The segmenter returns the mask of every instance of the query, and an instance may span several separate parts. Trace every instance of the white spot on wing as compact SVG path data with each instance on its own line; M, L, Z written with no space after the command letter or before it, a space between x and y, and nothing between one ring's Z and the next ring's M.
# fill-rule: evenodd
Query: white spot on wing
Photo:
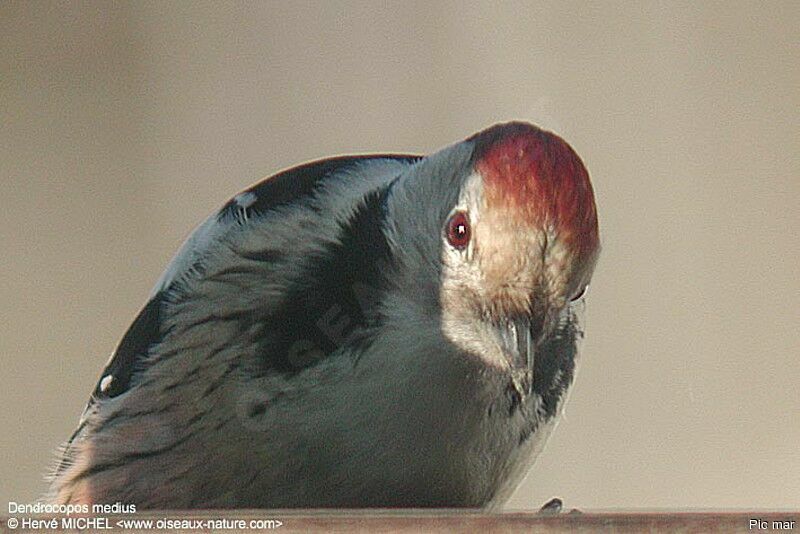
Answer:
M255 193L247 191L239 194L234 197L234 201L243 209L246 209L250 207L255 203L257 199L257 195Z
M107 392L112 383L114 379L114 375L107 375L101 379L100 386L100 391L104 393Z

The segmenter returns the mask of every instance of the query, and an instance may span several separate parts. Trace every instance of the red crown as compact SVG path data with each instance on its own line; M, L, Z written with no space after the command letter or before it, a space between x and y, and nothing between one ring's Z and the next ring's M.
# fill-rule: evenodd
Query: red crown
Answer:
M511 215L538 227L552 227L564 241L569 243L581 253L594 251L598 245L598 224L593 191L588 174L580 158L562 138L527 123L513 122L494 126L468 139L474 142L473 167L483 176L487 208L500 207L508 210Z

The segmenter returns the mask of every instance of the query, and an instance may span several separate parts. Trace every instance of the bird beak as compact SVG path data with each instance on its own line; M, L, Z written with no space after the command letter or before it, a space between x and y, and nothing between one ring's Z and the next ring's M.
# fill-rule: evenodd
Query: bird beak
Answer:
M532 375L534 366L535 354L535 349L531 331L532 326L529 318L525 317L520 317L501 322L493 325L503 351L511 368L516 371L529 371Z

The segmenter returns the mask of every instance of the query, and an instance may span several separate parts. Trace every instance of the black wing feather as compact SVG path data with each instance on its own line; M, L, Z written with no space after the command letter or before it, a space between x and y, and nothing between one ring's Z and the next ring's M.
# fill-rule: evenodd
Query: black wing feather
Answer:
M246 209L262 214L281 206L293 203L300 199L310 196L325 178L363 161L386 159L411 163L418 161L422 156L395 154L340 156L312 162L291 168L265 179L244 190L240 194L251 193L255 195L255 202ZM218 215L219 220L241 209L236 202L237 195L223 206Z
M308 339L317 348L328 354L340 341L329 333L322 333L317 323L311 321L320 319L320 314L342 305L342 311L353 323L347 330L359 330L363 323L363 303L357 302L352 289L369 288L374 284L376 263L364 260L365 256L376 259L385 255L386 249L374 203L380 201L377 194L371 197L343 231L341 243L310 263L303 279L312 281L306 285L297 284L290 291L287 307L265 322L270 323L285 321L286 317L303 318L292 324L265 324L265 331L271 328L304 335L299 339ZM255 201L246 208L260 215L278 207L308 199L325 179L360 162L385 159L409 163L417 162L422 157L413 155L369 155L342 156L312 162L288 169L261 181L230 200L217 213L217 220L221 222L242 208L235 199L245 193L252 193ZM163 340L162 309L170 287L168 283L142 309L126 333L95 387L93 396L97 398L111 398L129 390L134 373L140 369L150 347ZM270 367L287 371L295 368L302 357L295 357L291 351L298 352L297 345L283 347L288 342L282 342ZM272 250L254 259L270 262L280 259ZM103 377L113 376L112 382L104 392L101 386ZM364 266L368 272L358 272ZM369 294L371 290L367 289L361 292Z
M164 291L160 291L145 305L123 337L111 360L104 370L93 392L95 398L107 398L114 397L126 391L129 387L134 371L139 368L141 361L148 353L150 347L160 342L163 338L161 324L162 309L165 297ZM108 376L112 377L110 384L104 391L101 387L102 379Z
M386 286L390 261L390 246L383 231L384 201L389 187L385 187L368 195L342 230L337 243L330 246L306 265L303 273L289 290L285 303L263 321L261 331L263 363L265 369L291 374L310 366L323 359L342 346L368 342L373 329L379 327L382 320L377 305Z
M369 299L379 278L380 259L385 257L388 247L380 229L382 213L379 207L385 193L372 194L343 231L341 243L310 262L307 271L308 284L297 284L290 289L291 294L284 309L264 321L264 332L284 332L279 340L274 339L264 353L274 355L263 361L269 369L292 372L315 362L304 362L297 356L297 340L309 339L310 346L327 354L341 343L342 339L320 329L320 314L339 306L342 313L351 321L342 334L352 339L366 331L370 306ZM325 179L360 162L385 159L412 164L422 158L415 155L379 154L335 157L302 165L280 172L250 187L226 203L214 216L219 225L234 219L242 209L237 200L243 193L253 193L254 199L245 209L261 215L282 206L308 199ZM163 315L173 278L165 282L139 313L125 334L97 383L86 409L90 410L96 400L121 395L131 388L136 372L142 369L150 349L164 339ZM59 473L68 465L70 446L83 430L84 419L65 445L61 461L54 472ZM276 262L281 258L270 252L250 259L268 262ZM282 322L287 317L297 318L291 326ZM103 379L109 376L114 377L104 390Z

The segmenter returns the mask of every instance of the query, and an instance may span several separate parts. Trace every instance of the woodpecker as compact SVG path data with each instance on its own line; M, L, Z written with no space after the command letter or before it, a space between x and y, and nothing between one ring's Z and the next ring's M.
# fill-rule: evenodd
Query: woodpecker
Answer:
M554 427L574 377L582 331L583 300L599 253L598 221L592 186L582 160L562 138L529 123L498 124L426 157L407 155L337 156L285 170L236 195L191 234L167 268L107 364L71 439L62 449L46 499L56 503L124 503L152 509L229 508L456 507L485 508L502 505L526 474Z

